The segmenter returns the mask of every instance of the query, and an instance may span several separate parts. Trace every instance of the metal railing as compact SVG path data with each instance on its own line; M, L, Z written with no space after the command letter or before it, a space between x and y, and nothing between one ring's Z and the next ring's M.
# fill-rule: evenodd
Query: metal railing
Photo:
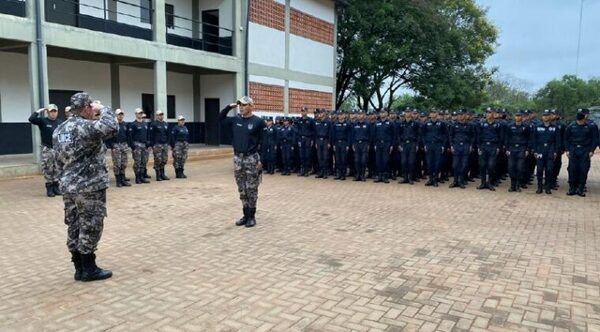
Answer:
M231 29L192 19L176 15L172 15L173 24L171 27L167 26L167 43L174 45L223 54L228 55L233 55L233 30Z
M153 12L152 8L142 6L119 0L102 0L102 6L98 6L82 3L78 1L68 0L45 0L46 8L46 21L83 28L91 30L148 40L152 40L152 34L151 23ZM148 24L142 17L141 12L145 10L148 14ZM116 9L110 9L109 7L118 8ZM123 9L130 9L126 11ZM138 14L131 14L135 12Z
M26 0L0 0L0 13L22 17L26 17Z

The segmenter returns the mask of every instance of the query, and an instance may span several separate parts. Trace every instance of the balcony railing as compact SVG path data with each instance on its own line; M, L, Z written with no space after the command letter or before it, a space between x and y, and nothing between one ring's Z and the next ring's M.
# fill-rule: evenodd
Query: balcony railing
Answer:
M22 17L26 17L26 0L0 0L0 14L7 14Z
M151 18L152 18L153 9L130 3L125 1L115 0L103 0L101 6L82 3L78 1L68 0L45 0L46 8L46 21L56 23L78 27L91 30L131 37L148 40L152 40ZM111 2L111 6L107 6L107 2ZM109 7L117 8L116 10L107 8ZM141 16L145 13L144 17Z
M208 23L194 20L185 17L174 15L167 15L167 35L166 37L167 43L178 46L218 53L231 56L233 52L232 43L233 30Z

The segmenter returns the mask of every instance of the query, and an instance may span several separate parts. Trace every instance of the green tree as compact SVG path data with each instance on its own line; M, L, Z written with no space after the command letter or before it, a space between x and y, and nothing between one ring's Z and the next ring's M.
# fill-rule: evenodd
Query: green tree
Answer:
M593 79L586 81L573 75L565 75L559 80L553 80L549 82L541 89L537 92L534 98L535 103L538 109L556 109L561 111L569 119L573 118L577 109L600 105L600 79Z

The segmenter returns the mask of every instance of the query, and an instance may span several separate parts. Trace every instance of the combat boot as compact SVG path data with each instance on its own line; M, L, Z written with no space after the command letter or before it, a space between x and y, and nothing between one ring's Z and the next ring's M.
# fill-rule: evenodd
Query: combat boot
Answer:
M160 170L159 169L155 169L156 181L163 181L162 177L161 176Z
M82 270L82 265L81 256L79 252L78 251L75 251L71 252L71 256L72 254L71 261L73 262L75 270L74 276L74 280L79 281L81 280Z
M140 178L141 178L140 174L141 173L137 172L135 174L135 182L136 184L140 184L142 183Z
M583 185L579 185L577 189L577 195L581 197L585 197L586 196L585 191L585 185L581 184Z
M449 185L449 188L454 188L459 187L459 181L457 177L454 177L454 181Z
M53 182L53 188L52 188L55 195L57 196L61 196L62 194L59 188L59 182Z
M143 171L140 171L138 177L139 175L139 183L143 184L147 184L150 183L144 176L144 175Z
M171 179L169 178L165 175L165 171L164 168L161 168L160 171L161 179L167 181Z
M551 192L553 186L552 183L548 183L548 181L545 185L545 193L548 194L552 194L552 190Z
M175 178L177 179L180 179L181 178L180 173L180 169L178 168L173 169L175 170L175 176L176 174Z
M184 168L182 168L184 167L180 168L180 174L181 178L186 179L187 177L184 173Z
M541 194L543 191L543 185L541 181L538 181L537 187L536 194Z
M515 192L516 190L516 186L515 181L511 179L510 188L509 186L508 192Z
M46 195L49 197L55 197L55 194L53 188L53 183L47 183L45 184L46 190Z
M130 187L131 185L130 183L125 180L125 176L126 175L122 174L121 173L120 178L122 186L126 187Z
M151 179L151 175L150 177L147 172L147 168L144 168L142 174L141 174L143 179Z
M256 224L255 216L256 210L256 208L248 208L248 217L245 227L254 227Z
M81 277L81 281L88 282L88 281L103 280L112 277L112 271L100 268L95 264L96 257L94 253L90 254L81 254L82 272Z
M250 208L244 207L243 208L243 217L238 220L235 224L237 226L241 226L246 225L247 221L248 221L249 209Z
M569 188L566 194L566 195L571 196L575 195L577 194L576 185L569 183Z
M119 174L115 174L115 179L116 187L118 187L119 188L123 186L122 179L121 180L121 175Z

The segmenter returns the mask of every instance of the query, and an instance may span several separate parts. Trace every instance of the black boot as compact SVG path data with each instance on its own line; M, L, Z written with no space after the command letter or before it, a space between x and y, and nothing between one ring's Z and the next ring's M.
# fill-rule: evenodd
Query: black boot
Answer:
M574 184L569 183L569 189L567 193L566 194L566 195L571 196L575 195L577 194L576 185Z
M181 178L180 173L180 169L178 168L173 169L175 170L175 176L176 174L175 178L177 179L180 179Z
M122 174L121 173L120 178L122 186L126 187L130 187L131 185L130 183L125 180L125 176L126 175Z
M543 191L543 183L540 181L538 181L537 187L536 194L541 194Z
M184 168L182 168L184 167L180 168L180 174L181 178L186 179L187 177L184 173Z
M171 179L169 178L165 175L165 171L164 168L162 168L160 169L160 173L162 180L168 181L169 180Z
M119 188L123 186L121 176L120 174L115 174L115 179L116 187L118 187Z
M150 177L147 172L147 168L144 168L143 170L142 177L145 179L151 179L151 175Z
M249 208L248 211L249 213L247 221L245 225L245 227L254 227L256 224L255 216L256 210L256 208Z
M577 191L577 195L581 197L585 197L586 196L585 191L585 186L586 185L582 184L578 186Z
M238 220L235 224L237 226L241 226L246 225L246 224L248 220L249 212L249 208L245 207L243 207L243 217Z
M49 183L51 182L45 184L46 190L46 195L49 197L55 197L55 194L53 188L53 183Z
M459 187L459 183L458 176L457 178L455 175L454 180L449 186L449 188L454 188Z
M75 270L74 276L74 280L79 281L81 280L82 270L82 265L81 256L79 252L77 251L72 251L71 254L72 256L71 261L73 262Z
M545 193L548 194L552 194L552 186L553 186L551 182L547 182L545 185Z
M142 183L141 181L141 177L139 172L136 172L135 175L135 182L136 184L140 184Z
M461 189L465 189L466 187L466 182L464 177L463 176L459 176L458 179L458 184Z
M145 178L144 173L142 170L139 174L139 179L140 183L145 184L147 184L151 182Z
M163 181L162 177L161 176L160 170L159 169L155 169L156 181Z
M96 257L93 253L91 254L81 254L82 270L81 281L88 282L86 281L102 280L110 278L112 275L112 271L99 268L96 264L95 259L96 261Z
M508 191L511 192L515 192L516 190L516 183L512 178L511 181L510 186Z
M59 182L53 182L53 188L52 188L55 195L58 196L62 195L62 194L59 188Z

